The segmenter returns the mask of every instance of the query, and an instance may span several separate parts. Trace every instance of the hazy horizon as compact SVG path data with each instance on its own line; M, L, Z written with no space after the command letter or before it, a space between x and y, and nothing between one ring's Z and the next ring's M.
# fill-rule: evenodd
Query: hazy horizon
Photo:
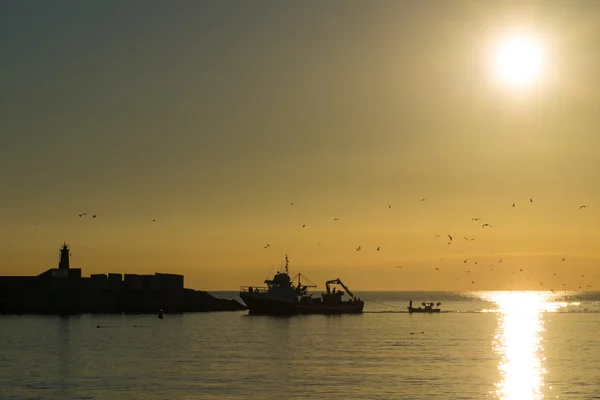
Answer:
M326 279L341 278L352 290L598 290L600 193L600 117L599 106L600 60L595 46L600 38L600 3L579 1L559 2L382 1L302 2L264 1L131 2L111 1L88 3L69 1L38 3L7 1L0 6L0 87L5 95L0 100L1 139L0 275L36 275L57 265L59 248L64 240L72 247L71 267L81 268L84 276L96 273L184 274L186 287L212 291L238 289L240 285L260 285L288 255L291 275L301 272L322 289ZM527 31L542 43L544 54L541 78L534 84L512 87L496 80L489 60L495 44L514 29Z

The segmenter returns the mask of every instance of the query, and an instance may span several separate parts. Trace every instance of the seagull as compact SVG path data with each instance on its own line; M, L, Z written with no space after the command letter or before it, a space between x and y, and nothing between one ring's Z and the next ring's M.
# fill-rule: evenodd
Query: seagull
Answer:
M306 225L304 223L302 227L304 228Z
M465 237L463 238L468 241L469 241L469 238Z
M472 221L478 221L482 218L480 218L474 217L476 218L472 218Z
M340 218L336 217L335 216L334 221L338 221L339 219Z
M491 228L492 226L491 225L486 223L487 224L483 224L482 227L483 228L487 226Z
M477 263L479 262L475 261L475 265L479 264Z
M95 214L93 214L92 218L96 218L98 216Z
M452 244L452 241L451 241L447 243L447 246Z
M436 234L435 237L437 238L442 234Z
M377 247L377 251L380 251L380 247Z
M404 267L400 266L395 266L395 268L399 268L401 269Z
M533 201L531 197L530 199L530 203L533 203Z
M361 246L358 246L356 249L356 251L361 251Z
M440 270L437 266L435 269L436 271L440 271Z
M560 261L564 262L565 260L565 258L564 258Z
M584 208L588 208L587 207L586 205L582 205L578 208L580 208L580 210Z
M501 263L503 262L503 259L502 259L497 262Z
M153 219L152 222L155 222L157 220Z
M466 259L462 262L464 263L467 263L468 259Z
M420 199L420 202L424 202L426 199L427 198L424 198Z
M516 207L515 206L516 203L513 203L512 206L512 207Z
M447 235L451 242L453 240L452 236L448 234L449 235Z
M294 204L294 202L290 202L290 205L293 206Z
M393 207L390 205L387 207L390 209Z

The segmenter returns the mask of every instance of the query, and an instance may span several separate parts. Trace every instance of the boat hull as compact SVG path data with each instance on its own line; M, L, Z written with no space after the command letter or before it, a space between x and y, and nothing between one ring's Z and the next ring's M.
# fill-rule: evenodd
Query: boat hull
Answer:
M442 310L438 309L429 309L417 308L407 307L409 313L438 313Z
M328 315L351 314L361 314L363 311L364 303L362 300L342 302L335 304L315 303L317 304L302 304L297 301L293 301L285 299L275 299L251 293L241 292L240 296L248 308L250 315L273 315L277 316L286 315L296 315L319 314Z

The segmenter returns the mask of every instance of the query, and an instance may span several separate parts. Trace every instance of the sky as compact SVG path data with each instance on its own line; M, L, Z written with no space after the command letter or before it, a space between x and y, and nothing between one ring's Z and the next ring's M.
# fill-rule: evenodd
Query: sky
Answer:
M165 1L39 2L19 0L0 3L0 142L0 275L35 275L57 265L59 247L65 240L72 247L71 267L82 268L83 275L108 272L150 274L164 272L185 274L185 287L207 290L235 290L242 285L260 285L289 255L291 275L301 272L323 290L324 280L340 278L353 290L448 290L567 289L600 290L600 185L600 62L598 54L600 3L590 1L498 2L454 1ZM542 70L534 83L517 87L498 81L491 61L496 44L517 30L537 39L544 51Z

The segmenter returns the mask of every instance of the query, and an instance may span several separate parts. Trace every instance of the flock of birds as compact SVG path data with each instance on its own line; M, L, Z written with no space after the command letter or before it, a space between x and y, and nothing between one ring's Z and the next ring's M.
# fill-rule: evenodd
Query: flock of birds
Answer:
M451 246L455 241L455 237L448 233L446 235L448 239L446 246ZM491 229L494 227L489 223L485 222L481 224L481 229ZM77 215L80 219L88 216L88 212L82 212ZM464 240L471 243L476 238L464 236ZM474 217L470 221L476 222L480 222L482 218ZM360 253L363 249L362 245L358 245L355 250ZM589 207L586 205L580 205L578 210L583 210ZM464 274L470 276L472 270L463 270ZM264 249L270 249L271 245L268 243L264 245ZM98 218L98 214L91 214L91 218L94 219ZM425 202L428 198L422 198L418 201L421 203ZM394 268L402 269L405 267L397 264ZM374 251L381 252L381 247L377 246ZM443 233L435 234L435 238L440 238ZM493 264L489 264L490 271L494 271ZM464 265L468 263L469 259L467 258L463 260ZM519 268L517 272L521 273L524 271L523 268ZM499 268L495 270L500 273L505 272ZM501 259L497 261L498 264L502 263L505 259ZM533 198L529 198L529 203L534 203ZM512 208L516 207L517 203L513 201ZM544 282L538 280L539 285L543 286ZM333 221L339 221L339 217L334 217ZM435 267L435 271L441 271L440 267ZM294 206L295 202L289 202L290 206ZM471 279L471 284L475 286L475 281ZM566 258L562 257L561 262L565 262ZM567 286L567 283L562 283L563 288ZM388 209L392 209L392 204L388 205ZM307 224L302 224L302 228L306 228ZM478 265L478 261L474 260L474 265ZM510 285L514 284L514 280L510 280ZM513 269L512 274L515 274L517 271ZM586 276L581 274L580 278L584 278ZM587 283L587 287L589 288L592 286ZM317 245L321 245L321 242L317 242ZM553 276L558 275L554 271ZM579 286L579 290L583 288L583 286ZM549 289L554 293L555 289ZM157 221L152 218L153 223ZM456 277L455 279L461 279L461 277ZM37 222L36 226L40 224ZM441 257L440 260L444 260Z
M88 215L87 212L83 212L79 214L78 213L79 218L81 218ZM93 219L97 218L97 214L92 214L92 219ZM152 222L156 222L156 220L154 219L152 219Z
M447 246L454 244L454 237L450 234L446 234L448 239ZM489 223L485 222L481 224L481 229L490 229L494 227ZM490 271L504 272L504 269L495 269L493 264L489 264ZM475 238L464 236L464 240L471 243ZM473 217L470 221L477 222L481 221L481 218L477 217ZM362 245L358 245L355 250L360 253L363 249ZM580 205L578 210L583 210L589 207L586 205ZM471 273L471 270L462 270L468 277ZM271 245L268 243L263 247L266 249L270 249ZM435 234L435 238L439 238L443 235L440 233ZM403 269L404 267L400 265L396 265L395 268L399 269ZM467 258L463 260L464 265L468 263L469 259ZM497 264L503 263L504 259L498 259ZM425 202L428 198L421 198L419 202ZM543 281L537 280L540 286L544 285ZM524 268L519 268L518 271L520 273L524 272ZM513 202L511 207L516 208L517 203ZM529 198L529 203L534 203L533 198ZM378 246L375 250L379 252L382 248ZM441 271L440 267L435 267L435 271ZM564 263L566 259L564 256L560 261ZM568 285L566 283L562 283L563 289ZM340 217L335 217L333 221L338 221ZM514 279L509 282L512 286L514 283ZM295 202L291 202L289 206L294 206ZM478 265L478 261L474 260L474 265ZM513 275L518 272L514 269L512 272ZM471 279L471 284L475 285L475 281ZM553 293L557 292L551 288L550 291ZM392 205L388 205L388 209L392 209ZM306 228L306 224L302 224L302 228ZM552 276L558 276L555 271ZM591 288L591 285L587 284L587 288ZM583 286L579 286L579 290L583 288ZM455 279L461 279L461 277L456 277ZM584 274L579 277L584 278ZM525 279L529 282L529 277ZM317 244L322 245L319 241Z

